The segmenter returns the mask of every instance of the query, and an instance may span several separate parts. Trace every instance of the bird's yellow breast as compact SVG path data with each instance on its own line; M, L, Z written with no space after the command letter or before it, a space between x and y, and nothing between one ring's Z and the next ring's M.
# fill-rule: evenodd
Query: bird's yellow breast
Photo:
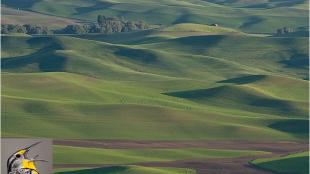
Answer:
M36 170L37 170L34 162L30 160L24 159L22 162L22 168L33 169L33 171L34 169L33 174L37 174Z

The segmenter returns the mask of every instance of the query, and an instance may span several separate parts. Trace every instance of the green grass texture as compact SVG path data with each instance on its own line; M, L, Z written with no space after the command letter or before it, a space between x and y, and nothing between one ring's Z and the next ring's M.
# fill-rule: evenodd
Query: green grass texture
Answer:
M269 158L259 159L252 161L251 163L258 167L268 170L269 170L275 173L284 174L288 174L292 173L297 174L308 174L309 172L309 152L303 152L301 153L293 154L282 157Z

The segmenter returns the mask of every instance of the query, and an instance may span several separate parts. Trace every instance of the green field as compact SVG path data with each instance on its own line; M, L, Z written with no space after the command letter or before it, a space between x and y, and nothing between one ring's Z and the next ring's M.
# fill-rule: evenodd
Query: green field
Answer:
M196 174L195 170L180 168L156 168L152 167L132 166L113 166L111 167L102 168L88 169L62 169L56 170L55 174L103 174L101 173L110 174L119 174L117 173L126 174L146 174L144 173L153 174Z
M58 139L83 139L141 141L190 141L194 142L228 140L238 142L254 141L259 142L286 141L307 142L309 135L309 43L308 36L308 0L189 0L185 1L169 0L150 1L146 0L28 0L3 0L1 6L3 13L2 23L19 24L29 23L45 25L52 29L58 29L70 24L82 24L86 22L95 22L98 15L125 17L126 20L142 20L156 27L142 31L107 34L61 35L34 35L10 34L1 36L2 122L2 137L40 137ZM272 151L267 148L261 151L251 149L243 150L195 148L185 148L107 149L56 145L54 157L55 164L95 164L112 166L104 168L66 168L54 170L58 174L82 174L95 173L118 174L174 174L178 173L191 174L199 172L191 169L175 167L144 167L134 164L148 162L172 162L178 160L187 160L221 158L234 158L262 155ZM305 161L309 154L304 153L285 157L254 160L252 164L259 167L281 173L307 173ZM282 27L292 27L296 32L276 36L273 32ZM290 171L295 168L301 171Z
M55 149L54 162L56 164L99 164L120 165L147 162L163 162L179 160L194 159L222 158L246 156L256 155L261 154L266 154L266 152L256 151L234 150L222 150L210 149L194 148L172 149L110 149L88 148L79 147L59 146L55 146L54 149ZM75 158L79 156L84 158Z
M120 38L119 43L108 43L105 37L93 39L64 36L42 37L6 36L2 37L3 47L2 53L3 107L3 136L32 136L62 138L142 139L176 140L181 139L272 139L276 138L286 140L307 137L308 94L307 65L301 63L306 59L295 55L307 55L307 39L299 38L269 38L256 36L234 35L211 35L209 36L185 36L169 38L159 41L155 39L144 44L134 39L126 41L125 46ZM18 122L25 127L32 125L30 129L15 129L12 125ZM225 53L228 48L237 56L230 57ZM234 42L239 42L239 48L228 47ZM160 31L149 33L147 37L152 38L152 34L159 35ZM126 125L131 131L118 129ZM295 56L285 50L294 50ZM18 52L14 49L17 42L19 46ZM254 51L254 45L262 46ZM207 44L209 49L202 49ZM294 127L289 124L297 122ZM283 125L279 129L278 124Z
M305 152L301 153L293 154L287 156L281 157L270 158L258 159L251 162L254 165L264 169L272 171L276 173L287 174L291 173L298 174L308 174L309 172L309 165L308 167L309 161L309 152Z

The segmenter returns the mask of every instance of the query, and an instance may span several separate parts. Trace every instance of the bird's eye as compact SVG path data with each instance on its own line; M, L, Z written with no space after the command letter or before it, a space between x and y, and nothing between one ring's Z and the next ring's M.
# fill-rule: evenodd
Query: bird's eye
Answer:
M16 158L20 158L21 156L22 155L18 154L17 153Z

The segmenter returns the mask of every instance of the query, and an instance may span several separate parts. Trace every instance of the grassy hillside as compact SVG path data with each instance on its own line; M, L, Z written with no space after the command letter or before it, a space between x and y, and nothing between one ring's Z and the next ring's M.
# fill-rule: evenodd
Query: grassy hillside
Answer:
M291 173L298 174L308 174L309 172L309 152L305 152L301 153L293 154L286 156L282 157L272 158L258 159L251 162L254 165L261 168L272 171L272 172L282 174L287 174Z
M200 24L186 23L180 23L182 24L178 24L167 27L163 29L162 30L162 31L173 32L196 32L213 33L221 33L226 32L228 33L233 32L237 32L237 31L232 29L220 27L205 25Z
M150 167L134 166L130 165L132 166L116 166L100 168L88 169L62 169L56 170L55 174L99 174L103 173L108 174L120 174L118 173L125 174L146 174L144 173L153 174L196 174L195 170L190 169L178 168L170 168L164 167L166 168L162 168L156 167L158 168Z
M91 74L93 76L101 76L108 73L106 71L117 71L113 74L133 73L139 76L152 75L156 75L178 77L187 77L200 79L208 74L208 78L227 78L229 73L231 77L237 76L243 74L249 74L272 73L281 75L284 74L299 78L308 79L308 75L307 70L308 66L307 51L307 39L303 38L273 38L233 35L217 35L213 36L192 36L175 38L147 44L127 46L98 42L89 41L87 37L83 39L78 39L70 37L34 37L30 38L20 37L4 37L3 40L12 43L4 46L3 55L10 54L17 54L14 50L13 43L15 39L20 39L24 42L20 48L19 52L29 52L33 49L33 54L21 57L23 55L13 55L18 57L3 62L2 68L10 71L16 68L21 69L21 67L12 67L12 65L20 66L13 61L19 58L26 60L25 64L31 64L35 62L39 62L39 66L25 69L25 71L55 71L67 69L66 71L77 71L76 69L81 63L89 65L78 69L78 71L85 71L84 74ZM46 57L54 56L58 59L51 64L49 59L42 58L42 54ZM75 65L66 67L66 63ZM26 50L27 45L32 47ZM99 68L103 66L107 67L105 69ZM209 71L204 71L207 66ZM33 58L27 60L30 55ZM49 67L43 66L47 63ZM189 64L193 65L185 68ZM137 42L134 39L133 44ZM97 64L100 60L101 64Z
M306 6L308 2L305 0L280 0L276 1L268 0L206 0L206 1L224 5L229 6L233 6L247 8L268 8L287 7L297 7Z
M272 97L260 92L261 89L254 89L250 87L244 86L225 86L227 85L213 88L178 92L168 93L168 95L188 99L196 102L205 104L209 105L213 105L226 106L237 109L241 109L251 111L256 110L256 112L269 113L276 113L280 115L290 116L290 115L294 116L299 115L305 118L309 117L308 116L307 111L308 106L307 101L302 102L283 100Z
M1 6L1 16L2 14L1 20L2 24L34 24L47 26L51 29L60 28L66 27L64 26L72 24L76 24L80 21L65 18L57 17L49 15L46 15L38 13L21 10L19 10L12 8L5 7Z
M296 59L304 59L306 55L306 39L282 38L271 38L243 35L189 36L184 37L175 35L158 40L151 37L160 33L151 31L142 31L140 39L150 37L149 43L138 42L134 36L140 32L119 34L119 40L115 39L113 43L108 43L109 36L83 36L79 38L67 36L40 37L8 36L2 37L3 46L2 51L3 111L3 136L31 136L61 138L141 139L175 139L275 139L303 139L307 137L308 90L307 75L307 65L301 63L297 66L285 65L280 60L291 57L291 53L285 50L294 50ZM239 47L230 48L235 56L231 57L231 52L226 51L233 42L238 43ZM20 125L26 129L14 129L15 124ZM258 49L251 48L253 44L260 45ZM132 36L124 41L122 35ZM126 126L127 130L119 129ZM19 49L15 50L18 43Z
M231 65L236 64L248 71L256 71L257 74L261 73L261 70L273 73L286 74L298 76L308 80L308 73L304 70L308 69L308 62L309 62L307 49L308 45L307 40L303 38L280 38L260 37L256 37L240 35L215 35L213 36L191 36L172 39L157 43L153 43L146 45L147 48L156 49L170 53L178 54L182 53L187 55L192 54L212 57L226 62Z
M197 148L197 149L188 148L182 149L107 149L85 148L78 147L60 146L55 146L55 153L54 158L55 164L111 164L116 165L137 163L146 162L161 162L178 160L195 159L220 158L247 156L261 154L265 154L265 152L256 151L228 150L201 149ZM75 158L78 156L83 156L83 158Z
M123 17L127 20L143 21L156 27L149 30L108 34L62 35L32 35L10 34L1 36L1 77L2 87L1 124L3 137L40 137L56 139L96 139L102 141L125 141L124 145L139 139L139 147L147 140L154 143L168 140L175 143L177 148L153 148L151 144L145 148L125 147L129 149L117 149L118 145L109 149L59 145L54 146L54 162L57 167L79 167L55 169L56 174L180 174L210 173L255 171L247 165L250 156L262 155L272 152L280 154L303 147L299 142L309 141L309 79L308 0L162 0L26 0L2 0L1 5L2 13L2 23L22 24L27 23L45 25L52 29L61 28L69 24L81 24L85 22L95 22L98 14ZM308 173L308 152L275 158L253 160L252 164L261 168L280 173L290 173L303 174ZM232 149L254 149L263 151L218 149L196 148L188 148L186 142L198 143L207 140L214 141L219 140ZM145 163L161 162L176 168L151 167L139 166ZM274 36L276 29L284 27L294 28L295 32ZM295 141L273 149L271 141ZM108 165L108 167L90 169L81 167L97 166ZM180 140L184 140L184 147L177 146ZM228 144L231 139L238 144ZM210 170L201 166L211 165Z
M297 28L303 26L307 26L308 18L307 1L301 0L294 0L293 2L285 1L257 1L244 3L243 1L219 1L215 0L211 1L197 0L183 1L171 0L167 1L163 0L159 1L135 0L134 1L116 0L68 0L64 1L52 0L34 0L26 2L22 0L5 0L1 3L12 8L18 8L57 16L81 19L90 20L95 20L97 14L104 14L108 16L126 16L126 18L133 20L144 20L152 24L159 24L168 25L182 23L193 23L206 24L217 23L225 27L239 29L246 32L263 33L273 33L278 28L285 26Z

